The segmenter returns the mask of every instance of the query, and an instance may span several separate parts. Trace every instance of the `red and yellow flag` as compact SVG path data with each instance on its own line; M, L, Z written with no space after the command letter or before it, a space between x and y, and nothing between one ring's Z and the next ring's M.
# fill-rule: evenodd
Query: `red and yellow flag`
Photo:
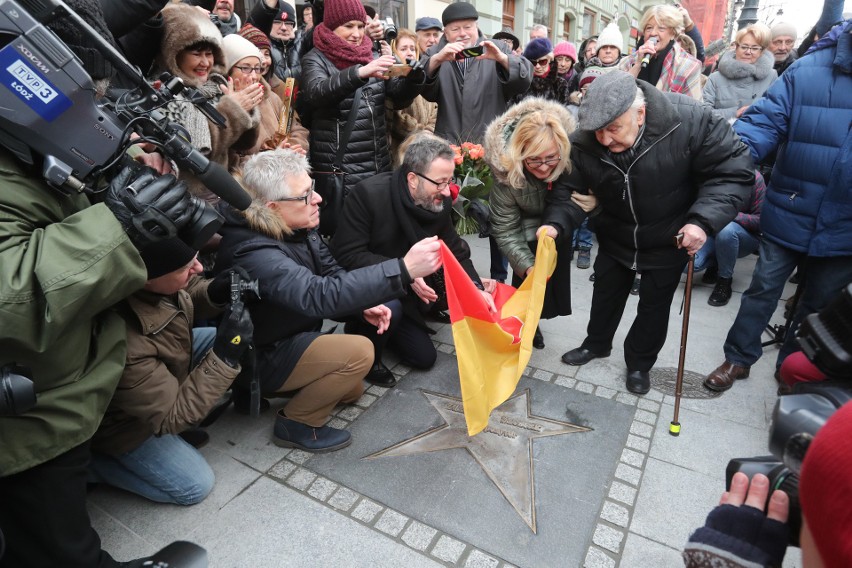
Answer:
M547 280L553 273L556 263L556 253L554 239L542 236L539 241L534 269L517 290L507 285L499 284L494 296L497 313L489 312L485 300L450 250L442 243L442 256L448 303L458 363L465 418L470 437L486 428L491 411L499 406L512 395L531 356L532 340L540 318Z

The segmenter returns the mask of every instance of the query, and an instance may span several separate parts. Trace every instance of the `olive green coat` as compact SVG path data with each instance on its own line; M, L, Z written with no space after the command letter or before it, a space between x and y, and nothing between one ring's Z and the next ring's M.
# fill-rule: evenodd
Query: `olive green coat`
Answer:
M0 477L26 470L60 455L92 437L111 398L125 363L125 323L110 307L144 285L146 272L142 259L116 219L104 204L91 206L86 195L64 196L24 171L8 152L0 150L0 364L14 362L31 368L38 399L35 407L19 417L0 417Z

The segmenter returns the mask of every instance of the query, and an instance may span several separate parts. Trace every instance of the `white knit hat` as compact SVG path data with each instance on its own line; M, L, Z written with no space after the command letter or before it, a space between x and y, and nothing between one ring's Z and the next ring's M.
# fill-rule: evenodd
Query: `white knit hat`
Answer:
M246 57L257 57L262 63L263 57L257 46L238 34L228 34L222 41L223 50L225 55L225 64L227 72L230 72L234 65Z
M624 52L623 45L623 37L621 32L617 25L613 21L605 27L599 35L597 41L597 48L598 52L602 47L609 46L613 46L617 48L621 54Z

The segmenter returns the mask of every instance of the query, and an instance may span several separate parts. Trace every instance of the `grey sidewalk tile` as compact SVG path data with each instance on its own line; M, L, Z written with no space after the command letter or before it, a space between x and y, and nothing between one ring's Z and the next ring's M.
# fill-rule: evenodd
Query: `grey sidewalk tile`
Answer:
M621 502L631 506L634 504L636 496L636 489L618 481L613 481L608 494L610 498Z
M303 464L311 457L311 453L300 450L292 450L287 457L288 460L298 464Z
M624 392L620 392L616 397L616 401L629 405L637 405L637 400L641 400L635 395L630 393Z
M606 501L601 512L601 518L611 523L620 527L625 528L628 526L630 519L630 515L627 508L612 501Z
M683 561L679 550L648 539L634 533L630 531L624 545L621 560L621 566L628 568L655 568L683 566Z
M308 494L321 501L325 501L337 488L338 484L328 479L319 476L313 483L308 490Z
M555 384L569 388L572 388L577 384L577 379L559 375L555 380Z
M356 506L352 513L353 517L367 524L371 523L376 516L383 508L382 506L370 500L365 498Z
M630 431L631 433L648 438L650 438L653 432L653 428L651 425L641 422L635 421L631 424Z
M621 461L629 465L640 469L643 465L645 456L641 453L625 448L622 452Z
M625 481L633 485L638 485L642 476L642 472L641 470L627 465L623 463L619 463L616 468L615 477L623 481Z
M284 459L279 462L269 469L268 474L276 478L283 480L287 478L297 467L295 464Z
M620 550L622 542L625 536L623 532L614 528L602 524L598 524L593 535L593 542L598 546L613 553L618 554Z
M357 500L359 495L353 491L345 487L341 487L328 501L328 503L338 510L349 511Z
M372 405L379 397L369 393L365 393L354 403L359 406L366 408Z
M342 419L350 421L354 421L363 411L363 409L357 406L348 406L336 414L337 416Z
M328 426L339 429L348 429L350 422L341 419L337 417L332 417L327 424Z
M594 391L595 385L586 382L578 381L574 388L578 391L585 393L590 394Z
M595 395L602 398L611 399L616 396L618 391L607 387L597 386L594 392Z
M464 566L466 568L495 568L499 565L499 561L491 556L490 556L479 550L474 550L469 554Z
M537 370L532 376L532 378L548 382L552 380L554 376L553 372L542 370Z
M616 564L615 560L609 556L602 550L594 547L590 547L584 561L583 568L615 568Z
M437 530L433 528L413 520L401 538L407 544L414 549L422 551L426 551L437 533Z
M290 486L301 491L306 490L317 477L317 475L307 469L301 468L297 468L296 471L287 478L286 483Z
M640 409L652 412L659 412L660 408L660 403L650 400L641 397L638 401L637 405Z
M437 350L448 354L453 354L455 349L453 345L447 344L440 344L437 348Z
M380 397L386 393L389 389L375 385L371 385L366 392L376 395L378 397Z
M645 438L631 434L628 437L626 444L627 447L635 450L647 453L650 447L651 441L647 438Z
M97 532L102 541L109 544L108 549L110 554L118 561L123 562L147 556L159 549L125 526L93 503L89 503L88 508L92 526Z
M375 528L391 536L397 537L403 529L409 518L395 511L388 509L387 508L375 524Z
M657 419L657 415L655 413L640 409L637 409L635 416L636 420L652 425L656 423Z
M467 546L463 543L446 535L442 535L432 550L431 554L437 558L446 562L456 563Z

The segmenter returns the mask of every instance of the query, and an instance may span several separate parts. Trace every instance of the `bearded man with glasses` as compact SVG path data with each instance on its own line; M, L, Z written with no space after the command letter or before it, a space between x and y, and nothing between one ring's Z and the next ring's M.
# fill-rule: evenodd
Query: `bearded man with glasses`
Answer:
M342 266L350 271L403 257L411 246L423 239L438 236L454 254L493 310L493 299L485 289L487 284L490 289L493 281L483 281L477 274L470 258L470 247L456 232L452 222L450 189L454 168L454 153L447 142L428 133L415 135L405 150L402 166L397 171L379 174L360 183L346 199L341 220L332 242L332 250ZM392 347L406 366L425 370L434 364L437 355L423 314L435 306L446 310L446 294L442 287L443 278L415 278L408 287L409 294L386 303L393 313L389 330L380 335L364 322L356 322L354 331L372 339L375 350L375 362L366 380L384 386L392 386L396 381L381 360L385 346Z

